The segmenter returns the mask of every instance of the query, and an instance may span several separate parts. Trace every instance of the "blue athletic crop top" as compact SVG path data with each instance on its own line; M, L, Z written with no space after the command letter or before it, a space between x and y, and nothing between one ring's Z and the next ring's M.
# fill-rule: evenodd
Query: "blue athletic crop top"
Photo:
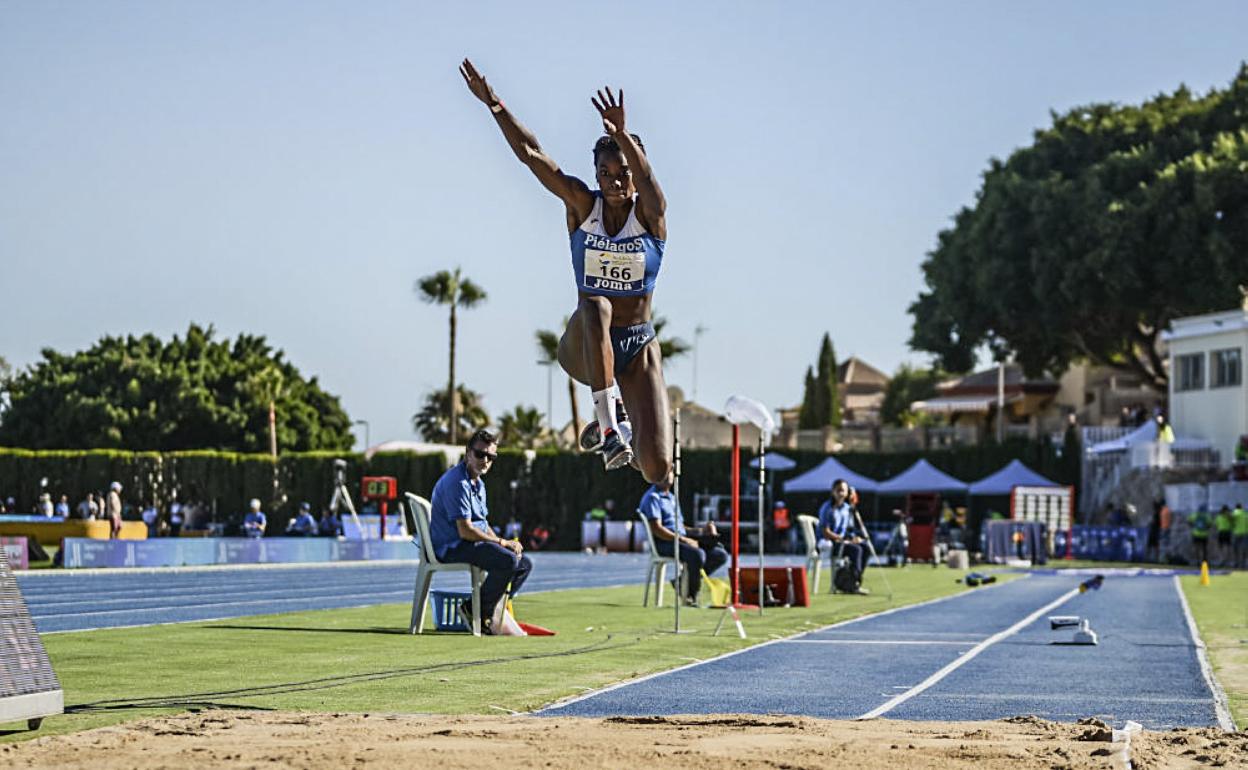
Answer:
M653 291L661 265L665 243L646 231L636 216L637 206L636 199L624 226L615 237L608 236L602 222L603 201L600 193L595 192L594 204L589 216L570 236L572 262L578 290L587 294L614 296L637 296L649 294Z

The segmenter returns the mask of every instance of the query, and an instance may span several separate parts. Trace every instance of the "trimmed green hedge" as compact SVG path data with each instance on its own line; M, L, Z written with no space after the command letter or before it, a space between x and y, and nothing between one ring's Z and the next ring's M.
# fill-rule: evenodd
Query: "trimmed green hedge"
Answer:
M348 485L358 506L359 479L364 475L396 476L400 489L429 497L446 464L441 454L379 453L366 462L361 454L324 452L296 453L281 456L275 464L268 455L207 451L158 453L105 450L85 451L38 451L0 448L0 496L15 496L23 509L30 510L41 489L40 479L46 477L52 495L68 494L74 505L90 490L104 490L113 479L123 483L127 503L168 502L175 488L182 501L203 500L216 507L216 520L225 523L227 534L237 534L249 498L261 498L270 517L269 533L280 534L301 501L309 501L317 513L333 496L333 459L346 459ZM647 485L635 471L604 473L599 456L549 451L539 452L530 464L519 451L504 450L485 480L492 522L501 526L513 515L526 525L542 522L553 529L557 548L579 548L580 523L585 512L609 498L616 500L616 519L630 519ZM990 474L1017 457L1041 474L1062 483L1078 485L1078 458L1063 458L1046 442L1011 442L1006 444L898 454L846 453L837 458L857 472L880 480L897 474L922 456L944 471L968 482ZM685 450L681 486L683 509L691 513L694 492L730 492L730 450ZM786 450L798 467L777 477L781 482L821 463L825 453ZM791 511L813 510L821 496L794 496L789 501ZM747 465L754 451L742 451L743 478L755 477Z

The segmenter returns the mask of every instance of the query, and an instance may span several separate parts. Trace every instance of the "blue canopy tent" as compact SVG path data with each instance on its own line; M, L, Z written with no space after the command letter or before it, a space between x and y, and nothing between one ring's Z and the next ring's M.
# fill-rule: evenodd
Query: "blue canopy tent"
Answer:
M883 495L903 495L908 493L929 492L953 492L966 493L968 488L967 484L937 469L924 459L920 459L909 468L891 479L879 483L875 491Z
M1009 496L1014 487L1021 486L1056 487L1061 486L1037 473L1028 467L1019 460L1015 459L998 471L970 484L968 493L973 496Z
M796 462L785 456L775 452L769 451L763 455L766 465L767 470L773 472L784 472L792 469L796 466ZM749 462L749 467L755 469L759 468L759 458L756 457Z
M818 466L785 482L784 489L785 494L802 493L815 493L826 494L830 489L832 482L839 478L845 479L851 486L862 492L875 492L880 484L876 481L853 471L834 458L830 456Z

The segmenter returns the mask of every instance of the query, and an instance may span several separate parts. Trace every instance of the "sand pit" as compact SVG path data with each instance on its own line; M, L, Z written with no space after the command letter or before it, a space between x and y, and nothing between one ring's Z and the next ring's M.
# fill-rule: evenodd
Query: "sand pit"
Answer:
M455 716L324 714L281 712L206 711L148 720L0 747L0 763L7 767L110 768L255 767L333 768L350 767L436 767L440 770L489 767L594 768L598 767L733 768L824 768L838 766L866 770L940 768L1077 770L1121 767L1120 745L1100 740L1099 726L1060 724L1027 717L991 722L967 723L889 721L845 722L800 717L727 715L593 719L547 719L519 716ZM1131 743L1133 765L1141 770L1248 766L1248 733L1227 734L1210 728L1139 734Z

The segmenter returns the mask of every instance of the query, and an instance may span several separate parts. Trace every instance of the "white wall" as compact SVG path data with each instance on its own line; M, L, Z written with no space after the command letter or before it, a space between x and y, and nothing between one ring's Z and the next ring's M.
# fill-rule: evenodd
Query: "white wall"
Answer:
M1170 366L1170 421L1177 435L1208 439L1219 452L1223 463L1228 464L1233 460L1235 448L1241 435L1248 434L1248 370L1239 386L1211 388L1213 374L1209 351L1238 347L1241 351L1241 366L1248 363L1248 334L1241 330L1174 339L1169 342ZM1177 379L1176 357L1199 352L1204 355L1204 388L1199 390L1175 391Z

